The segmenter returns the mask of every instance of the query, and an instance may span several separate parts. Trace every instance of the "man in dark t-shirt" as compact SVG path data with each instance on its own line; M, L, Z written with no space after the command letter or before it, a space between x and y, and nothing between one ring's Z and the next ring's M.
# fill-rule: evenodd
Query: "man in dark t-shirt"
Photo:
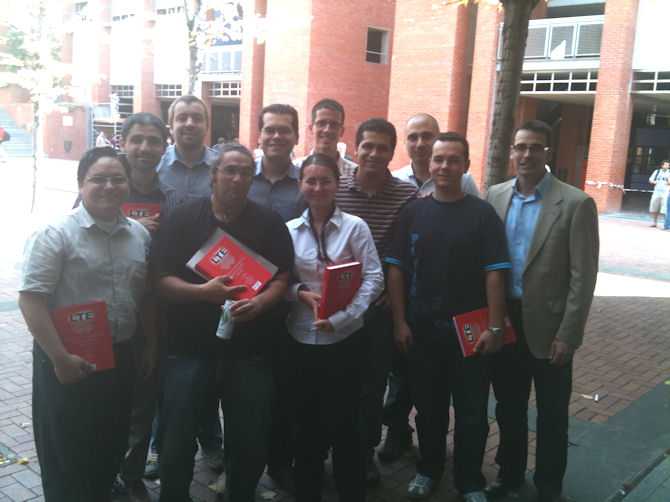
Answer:
M188 500L197 445L195 438L204 402L212 390L220 396L225 419L227 452L225 500L253 500L254 490L266 464L273 382L272 369L273 335L278 332L273 309L283 297L293 262L293 249L290 236L280 216L246 198L254 172L253 156L242 145L226 144L219 150L211 171L212 195L177 207L160 226L153 242L150 260L156 275L156 290L167 302L167 321L166 360L163 368L161 402L161 419L158 432L161 500ZM186 263L211 235L218 226L278 267L275 277L254 298L237 300L230 310L235 324L231 340L218 339L216 333L223 303L243 290L245 286L233 286L229 277L219 277L206 281L186 267Z
M444 472L449 396L453 399L455 413L454 480L456 487L467 502L486 502L481 467L488 430L487 409L489 381L489 361L486 356L502 348L504 297L503 270L509 268L504 226L492 207L484 201L463 192L460 179L469 165L467 142L461 134L446 133L438 136L434 145L430 163L430 174L435 184L434 196L413 201L401 210L386 258L389 264L388 292L393 314L394 338L399 351L408 355L410 391L417 411L416 421L421 457L417 464L417 475L408 488L408 496L413 499L427 498ZM463 357L452 322L453 316L479 309L489 306L489 328L481 334L472 357Z

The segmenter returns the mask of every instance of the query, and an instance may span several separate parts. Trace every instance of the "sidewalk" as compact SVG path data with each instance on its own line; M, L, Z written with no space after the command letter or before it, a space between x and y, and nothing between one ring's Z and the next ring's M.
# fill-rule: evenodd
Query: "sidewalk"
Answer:
M670 248L670 233L649 228L650 222L603 216L600 220L601 252L601 271L583 345L576 353L571 404L569 463L564 485L564 499L578 502L603 502L607 501L664 502L670 499L670 387L670 259L665 251ZM13 217L5 226L6 241L0 251L0 425L0 450L4 445L19 457L30 459L25 465L14 463L0 467L0 502L11 501L43 500L38 466L32 434L31 403L31 340L17 306L18 267L23 240L37 225L67 211L75 197L74 164L65 162L50 163L41 176L37 213L28 217L30 171L28 166L0 170L0 211ZM406 500L407 483L414 477L415 451L393 463L380 466L383 478L381 487L370 492L370 500L390 502ZM210 487L218 477L198 458L191 494L195 501L215 501L214 493ZM453 438L450 430L447 453L447 472L429 501L459 501L451 477ZM489 409L490 429L483 469L488 480L494 479L497 470L493 459L499 438L491 401ZM272 480L264 475L258 488L257 500L293 501L289 494L273 485ZM534 467L534 409L531 405L529 479ZM328 461L325 501L336 501L331 466ZM515 500L522 502L534 500L535 491L531 483L526 483ZM154 500L158 500L159 486L148 482Z

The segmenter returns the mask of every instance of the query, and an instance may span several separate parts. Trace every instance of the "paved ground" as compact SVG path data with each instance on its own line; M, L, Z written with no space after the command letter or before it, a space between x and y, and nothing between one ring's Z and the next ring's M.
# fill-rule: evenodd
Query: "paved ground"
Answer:
M601 265L596 294L588 322L585 343L576 355L573 393L570 407L571 421L569 466L565 481L565 499L579 502L630 501L665 502L670 499L670 409L670 268L666 251L670 245L670 233L649 228L651 220L643 214L628 218L604 216L600 218ZM0 427L0 443L20 458L29 459L25 464L13 463L0 467L0 502L42 500L39 470L32 436L31 401L31 340L16 304L21 248L26 236L41 223L67 210L74 198L74 163L50 161L42 168L35 213L30 214L30 166L28 160L0 166L0 211L4 214L3 245L0 249ZM381 466L383 485L370 493L371 500L388 502L405 500L406 484L415 475L414 452L391 464ZM212 502L215 498L211 487L218 477L198 459L192 493L195 500ZM451 477L452 434L448 439L448 469L431 500L458 501ZM483 471L488 479L495 477L496 470L493 459L499 436L495 422L492 418ZM264 476L259 486L257 500L292 501L292 497ZM516 500L533 501L534 489L528 482L517 495ZM534 466L534 433L531 429L530 443L529 480ZM337 500L329 477L325 501ZM149 482L153 500L157 500L158 486Z

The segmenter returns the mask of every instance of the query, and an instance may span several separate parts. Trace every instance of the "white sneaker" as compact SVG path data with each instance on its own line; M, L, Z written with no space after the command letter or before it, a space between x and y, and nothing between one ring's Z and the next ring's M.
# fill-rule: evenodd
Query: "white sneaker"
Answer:
M488 500L486 496L484 491L476 491L474 492L469 492L464 495L463 498L465 502L487 502Z
M415 478L409 483L408 492L408 498L415 500L419 500L427 498L433 490L437 484L438 481L418 473Z

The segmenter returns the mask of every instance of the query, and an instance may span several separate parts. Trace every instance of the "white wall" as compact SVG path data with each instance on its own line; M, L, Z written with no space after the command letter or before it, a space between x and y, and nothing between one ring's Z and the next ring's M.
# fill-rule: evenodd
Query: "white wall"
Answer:
M670 70L670 52L668 48L668 40L670 25L670 0L639 0L639 4L633 61L633 69L658 71L663 70Z

